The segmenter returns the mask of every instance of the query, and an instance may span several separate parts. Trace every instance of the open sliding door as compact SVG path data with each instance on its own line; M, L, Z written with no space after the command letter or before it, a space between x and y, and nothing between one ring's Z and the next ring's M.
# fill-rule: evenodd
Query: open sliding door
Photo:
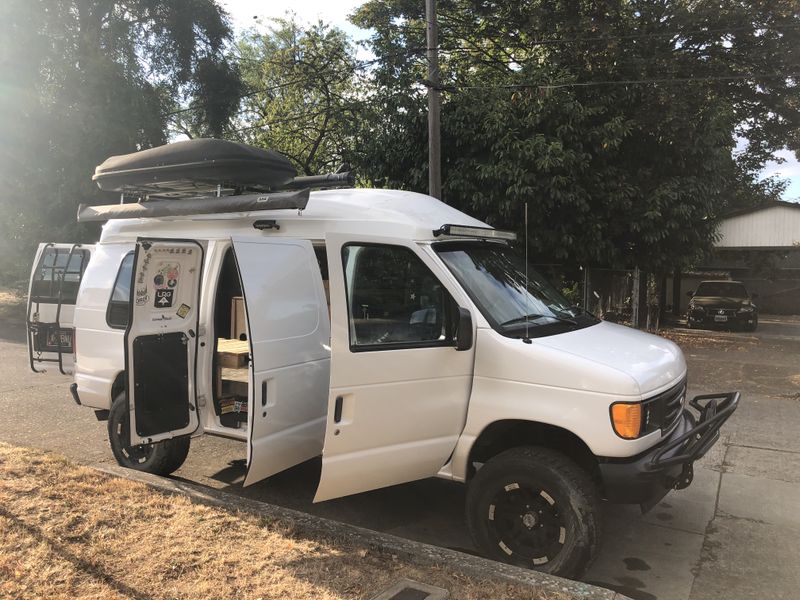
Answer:
M243 287L251 348L249 409L248 470L244 485L249 485L319 455L323 445L329 381L330 351L329 347L330 327L322 278L312 244L307 240L235 238L232 241Z
M125 338L128 402L130 413L130 445L152 442L193 433L198 426L195 379L201 274L205 247L197 241L162 240L141 238L137 240L134 262L134 281L131 291L131 313Z

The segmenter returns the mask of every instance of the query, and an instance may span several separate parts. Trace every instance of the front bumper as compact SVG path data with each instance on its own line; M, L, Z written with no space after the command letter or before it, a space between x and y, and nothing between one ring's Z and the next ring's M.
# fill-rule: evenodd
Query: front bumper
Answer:
M678 424L669 436L642 454L627 459L601 459L599 466L605 492L605 498L611 503L640 504L644 513L654 506L672 489L683 489L691 483L693 476L693 463L703 457L719 438L719 429L738 407L740 396L739 392L698 396L690 401L690 406L698 412L697 418L688 410L684 410Z

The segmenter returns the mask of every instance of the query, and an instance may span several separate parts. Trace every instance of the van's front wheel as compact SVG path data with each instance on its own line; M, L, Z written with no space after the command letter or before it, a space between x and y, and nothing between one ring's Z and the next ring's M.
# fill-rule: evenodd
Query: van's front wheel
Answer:
M579 577L586 571L596 555L600 534L599 498L596 487L586 472L561 453L541 447L521 447L508 450L494 457L481 467L470 484L467 494L466 513L469 531L479 551L489 558L570 578Z
M132 469L160 475L168 475L179 469L188 455L190 440L188 436L161 441L156 443L127 446L125 440L128 440L129 418L124 393L120 393L114 400L109 413L108 424L108 430L109 440L114 457L121 466Z

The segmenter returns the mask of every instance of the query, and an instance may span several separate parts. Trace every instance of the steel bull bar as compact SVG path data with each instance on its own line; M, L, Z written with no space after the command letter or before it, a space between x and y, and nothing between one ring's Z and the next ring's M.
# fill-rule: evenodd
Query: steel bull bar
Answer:
M719 430L737 408L740 400L740 392L730 392L695 396L688 405L697 412L696 417L691 410L683 410L678 424L670 434L658 444L639 455L625 459L602 459L599 464L606 499L613 503L624 503L639 504L645 513L656 505L670 490L686 488L693 480L693 463L703 457L719 438Z
M738 406L740 395L739 391L719 394L710 394L697 396L690 401L690 406L699 412L699 418L695 426L675 439L669 441L654 454L648 466L652 470L659 470L678 464L682 464L690 468L693 462L703 457L719 438L719 430L724 423L731 416ZM680 448L679 453L673 454L674 450ZM681 489L688 484L674 488Z

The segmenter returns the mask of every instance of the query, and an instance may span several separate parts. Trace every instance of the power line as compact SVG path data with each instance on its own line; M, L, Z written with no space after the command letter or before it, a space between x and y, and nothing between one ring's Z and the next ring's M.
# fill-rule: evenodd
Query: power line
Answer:
M427 48L411 48L401 52L391 53L383 57L364 61L357 61L347 69L336 71L340 74L353 74L370 66L384 61L388 57L410 56L414 54L421 54L427 51ZM253 90L240 96L240 100L260 94L279 90L297 84L305 85L317 80L314 78L302 78L291 81ZM210 106L211 102L202 102L200 103L195 103L187 107L163 114L162 117L166 118ZM241 57L233 56L232 59L255 62L264 62L258 59L253 59L246 57Z
M502 46L506 51L527 50L534 46L602 41L616 41L654 37L671 37L680 36L685 37L701 34L732 33L740 31L760 31L794 29L800 29L800 24L785 24L787 25L744 26L740 27L666 32L651 32L613 36L594 36L578 38L551 38L535 39L523 46ZM674 78L565 83L561 84L504 84L492 86L473 85L469 86L456 84L441 87L445 90L460 89L483 89L504 88L509 89L528 88L555 89L567 87L584 87L604 85L626 84L666 83L759 78L781 76L778 74L729 76L698 78ZM378 58L354 62L348 69L337 71L343 74L351 74L392 58L403 57L426 53L429 49L425 47L415 47L388 54ZM242 95L240 99L285 88L297 84L311 84L313 79L303 78L275 85L257 89ZM166 118L206 107L211 102L202 102L161 115ZM443 52L477 52L479 48L468 46L440 47ZM234 60L263 63L263 59L235 56ZM785 77L798 77L795 73Z
M250 126L228 130L231 133L239 133L262 128L266 128L295 121L310 119L324 114L324 111L319 111L315 113L298 115L272 121L268 123L262 123Z
M609 85L632 85L670 83L688 83L712 81L727 81L757 79L767 79L778 78L787 79L800 77L800 73L781 74L777 73L762 73L758 74L751 74L720 76L661 78L593 81L556 83L551 84L533 83L478 85L464 84L442 85L442 91L500 89L537 89L548 90L573 87L589 87ZM422 84L429 85L426 81Z
M709 29L663 32L645 32L633 34L627 34L612 36L596 36L569 38L548 38L532 39L523 46L516 47L512 46L503 46L509 49L526 49L531 46L555 44L571 44L600 41L618 41L634 39L642 39L656 37L688 37L703 34L718 34L735 33L741 31L778 31L796 29L800 29L800 24L787 24L783 25L746 26L727 28ZM411 27L420 32L424 31L422 27ZM461 47L466 50L471 47Z
M714 81L740 81L754 79L781 79L800 78L800 73L753 73L738 75L694 77L680 77L592 81L553 83L530 83L477 85L473 84L451 84L435 86L441 91L452 92L464 90L526 89L552 90L565 88L657 84L694 83ZM305 114L242 128L229 130L233 133L247 131L315 117L325 113L320 111L310 114ZM200 108L194 106L169 114L176 114ZM239 116L252 112L251 108L236 113L232 116ZM422 80L421 83L426 87L434 87L429 80ZM272 88L285 87L295 82L288 82Z
M310 81L307 79L296 79L298 80L289 81L246 93L240 96L241 99L262 93L279 90L296 84ZM166 118L208 106L212 102L205 102L201 103L196 103L187 107L163 114L162 117Z

